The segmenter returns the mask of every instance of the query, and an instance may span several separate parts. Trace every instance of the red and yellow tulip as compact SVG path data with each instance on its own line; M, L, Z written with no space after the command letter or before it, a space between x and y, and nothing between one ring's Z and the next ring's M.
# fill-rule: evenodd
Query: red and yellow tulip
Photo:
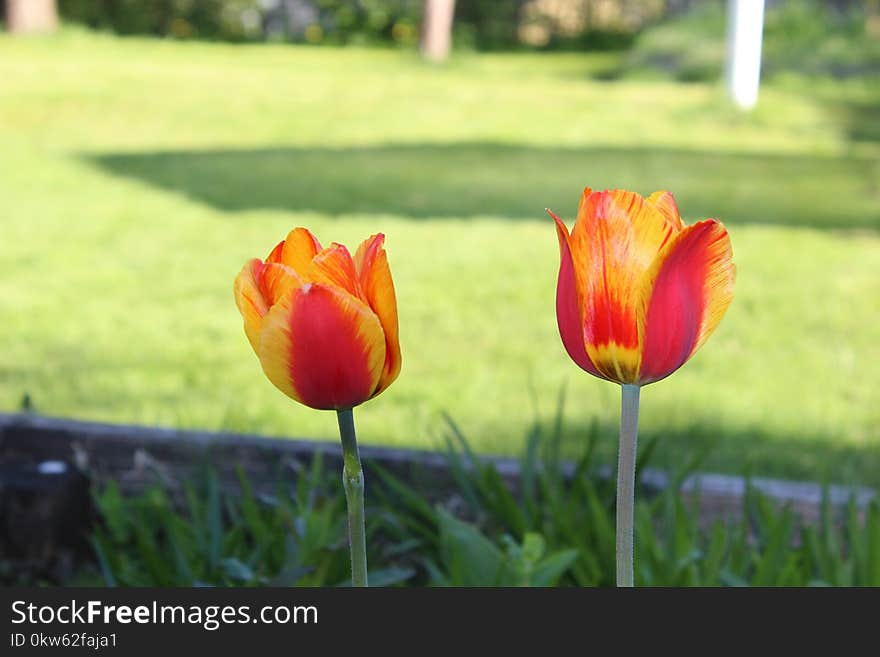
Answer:
M248 262L237 276L234 286L235 299L244 321L244 330L269 380L292 399L316 409L349 409L381 393L397 378L401 364L395 291L383 244L385 236L377 234L363 241L353 257L345 246L335 243L325 249L306 228L296 228L272 250L266 260L254 259Z
M586 187L580 201L576 222L570 234L562 220L548 210L556 223L561 256L556 303L559 330L567 353L581 368L598 377L623 384L643 385L663 379L683 365L714 331L732 300L735 272L728 233L721 223L711 218L685 227L672 194L663 190L645 198L633 192L618 190L595 192Z

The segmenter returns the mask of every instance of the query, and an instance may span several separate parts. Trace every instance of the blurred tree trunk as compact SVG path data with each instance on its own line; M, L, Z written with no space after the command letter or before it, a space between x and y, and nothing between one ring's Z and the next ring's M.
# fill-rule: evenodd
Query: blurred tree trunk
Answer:
M6 17L7 27L10 32L17 34L51 32L57 27L58 21L56 0L6 0Z
M446 59L450 51L452 26L455 4L455 0L425 0L421 48L422 55L430 61L438 62Z

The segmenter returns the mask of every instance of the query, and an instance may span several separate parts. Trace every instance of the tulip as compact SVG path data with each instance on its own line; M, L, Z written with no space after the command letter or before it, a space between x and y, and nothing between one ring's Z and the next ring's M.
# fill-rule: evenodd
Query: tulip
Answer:
M575 363L590 374L622 385L621 436L618 471L617 534L617 584L632 586L632 523L634 476L640 387L664 379L688 361L715 330L732 300L735 274L729 235L721 223L711 218L685 227L672 194L663 190L645 198L633 192L618 190L595 192L586 187L580 200L576 222L571 234L561 219L548 209L556 224L561 258L556 297L557 321L564 348Z
M398 376L401 364L395 291L384 247L384 235L376 234L361 243L353 258L345 246L335 243L325 249L306 228L296 228L273 249L265 261L254 259L245 264L234 283L235 300L244 322L244 331L269 381L287 396L311 408L336 411L342 441L344 461L343 477L349 508L349 529L352 552L352 580L355 585L367 584L363 510L363 476L357 447L352 408L382 393Z

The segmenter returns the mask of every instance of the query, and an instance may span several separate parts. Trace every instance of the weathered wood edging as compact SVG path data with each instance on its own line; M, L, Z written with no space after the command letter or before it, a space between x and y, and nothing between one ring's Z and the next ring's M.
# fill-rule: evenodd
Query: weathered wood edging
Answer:
M113 479L126 491L134 492L159 479L172 484L198 472L206 463L214 466L226 486L237 486L236 466L242 466L255 487L273 488L281 468L303 469L320 453L328 468L341 468L341 449L337 442L270 438L254 435L183 430L79 421L26 414L0 414L0 463L19 461L33 464L61 461L74 464L98 481ZM444 454L425 450L392 448L363 445L360 453L366 465L377 464L425 491L448 490L453 480ZM700 472L686 479L681 486L682 494L698 498L701 511L713 517L741 512L747 483L743 477ZM781 505L788 505L808 522L819 517L823 486L817 483L752 477L748 485ZM869 488L832 485L829 489L831 503L838 507L847 503L852 495L861 508L877 495ZM520 479L520 464L518 459L486 456L514 488ZM647 468L642 474L642 485L657 491L665 489L671 482L667 473ZM566 474L573 475L574 467L569 463Z

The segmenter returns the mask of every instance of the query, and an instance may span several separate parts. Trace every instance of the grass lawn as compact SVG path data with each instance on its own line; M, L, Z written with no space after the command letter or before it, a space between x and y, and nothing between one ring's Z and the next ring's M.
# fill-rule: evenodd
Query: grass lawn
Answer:
M374 231L384 231L397 287L404 363L400 381L356 414L363 442L434 447L447 411L481 451L517 454L529 423L551 418L560 388L567 385L566 439L581 441L595 420L608 458L614 452L619 389L579 371L564 353L554 323L557 240L545 206L572 220L581 186L674 190L687 220L719 216L730 228L739 273L735 301L714 337L679 373L642 393L642 437L660 436L655 463L676 464L709 445L705 469L779 476L820 477L880 486L880 142L858 119L873 115L880 91L855 81L809 97L806 84L779 83L764 89L760 109L747 117L727 109L716 86L655 81L601 82L592 75L606 65L602 57L581 55L468 55L440 68L426 67L410 53L275 46L236 46L119 39L67 29L58 38L0 41L0 410L14 411L27 393L39 412L83 418L335 439L335 417L294 405L266 381L246 341L232 295L232 280L247 258L263 255L295 225L307 225L324 241L356 243Z

